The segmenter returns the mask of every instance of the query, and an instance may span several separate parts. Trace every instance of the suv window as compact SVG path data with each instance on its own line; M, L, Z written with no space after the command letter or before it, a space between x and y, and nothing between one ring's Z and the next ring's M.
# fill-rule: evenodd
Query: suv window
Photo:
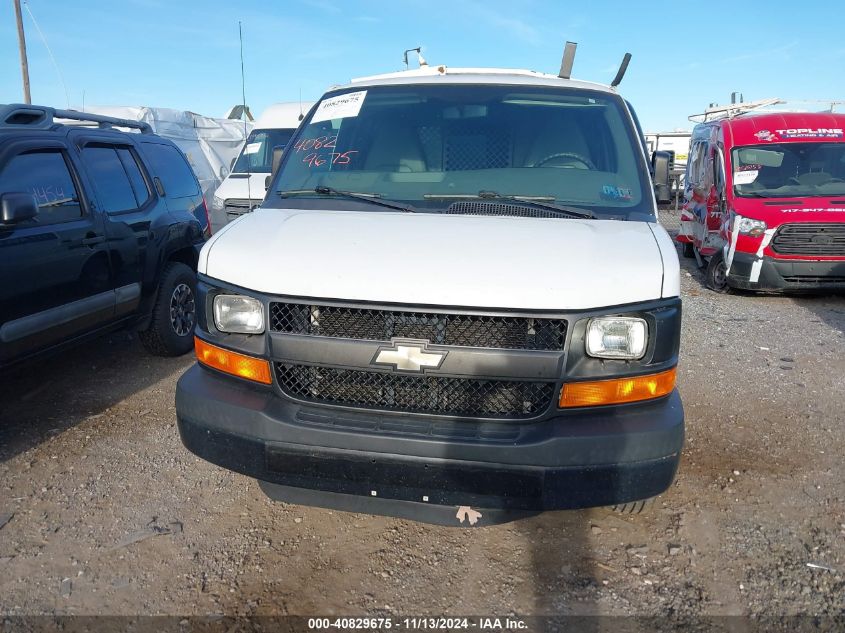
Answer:
M157 143L144 143L144 149L153 170L162 183L167 198L175 198L190 197L198 195L199 189L193 172L183 156L177 149L171 146Z
M111 213L125 211L139 208L149 197L145 184L130 150L124 147L115 147L110 145L92 144L83 148L82 157L97 192L99 201L104 211ZM140 186L131 180L140 179Z
M142 174L138 159L134 151L127 147L118 147L117 152L132 186L138 205L141 206L149 199L150 193L146 182Z
M12 158L0 172L0 194L10 192L28 192L35 196L39 209L34 222L41 224L52 224L79 219L82 215L78 192L73 181L66 158L61 150L36 150L23 153Z

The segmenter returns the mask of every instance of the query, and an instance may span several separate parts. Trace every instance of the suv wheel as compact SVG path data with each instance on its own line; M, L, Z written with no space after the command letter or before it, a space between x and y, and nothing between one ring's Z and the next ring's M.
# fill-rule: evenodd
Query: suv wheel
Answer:
M189 352L193 346L193 335L197 317L196 294L196 275L186 264L174 262L166 265L162 277L149 328L139 333L139 338L146 349L153 354L161 356L178 356Z

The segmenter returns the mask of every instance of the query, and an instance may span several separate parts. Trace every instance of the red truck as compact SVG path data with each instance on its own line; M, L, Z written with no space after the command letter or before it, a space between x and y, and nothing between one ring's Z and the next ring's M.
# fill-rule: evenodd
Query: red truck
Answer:
M707 263L706 282L711 289L726 293L732 288L763 291L816 292L845 292L845 114L780 112L760 114L743 114L700 123L693 130L686 174L685 197L678 240L684 247L684 255Z

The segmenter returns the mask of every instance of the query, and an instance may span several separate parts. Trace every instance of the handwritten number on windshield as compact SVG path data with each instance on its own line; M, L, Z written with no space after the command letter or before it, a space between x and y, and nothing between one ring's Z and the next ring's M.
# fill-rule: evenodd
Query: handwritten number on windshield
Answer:
M315 138L303 139L297 142L294 146L294 150L297 152L312 150L329 149L334 149L337 139L337 135L332 136L322 136Z
M352 154L358 153L358 150L350 150L342 153L335 152L327 153L320 153L314 152L305 156L302 161L312 167L318 167L323 165L330 161L334 165L346 165L350 163Z

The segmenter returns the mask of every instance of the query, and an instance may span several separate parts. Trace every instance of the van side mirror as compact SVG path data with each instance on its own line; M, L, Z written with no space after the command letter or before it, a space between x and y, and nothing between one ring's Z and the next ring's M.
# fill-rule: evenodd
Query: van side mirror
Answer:
M280 165L285 147L283 146L274 146L272 152L271 174L265 178L265 192L268 188Z
M0 207L2 215L1 219L3 224L15 224L36 218L38 211L38 205L35 196L31 194L23 192L8 192L0 195Z
M272 160L271 175L275 175L275 174L278 169L281 162L285 146L274 146L272 153Z
M671 200L670 177L670 169L673 161L672 153L664 151L655 151L652 155L652 176L656 199L658 204L668 204Z

